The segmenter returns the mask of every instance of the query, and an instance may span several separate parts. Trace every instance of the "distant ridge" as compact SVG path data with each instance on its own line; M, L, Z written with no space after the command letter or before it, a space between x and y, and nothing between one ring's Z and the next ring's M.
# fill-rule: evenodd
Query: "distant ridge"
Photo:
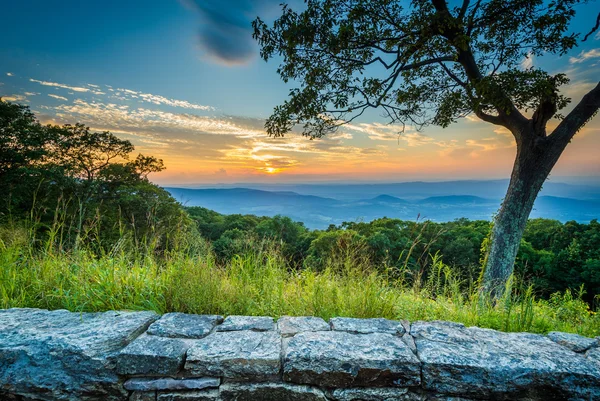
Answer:
M461 218L467 218L473 220L490 220L500 206L503 194L496 189L490 193L485 193L494 182L474 187L469 184L466 190L476 190L484 196L470 194L442 193L450 188L455 192L460 189L455 186L429 187L427 193L436 193L431 196L417 196L418 191L401 185L400 191L397 186L377 188L386 191L374 194L368 192L374 188L361 185L319 187L317 191L313 187L293 186L274 187L276 191L244 187L198 189L180 188L166 188L176 199L186 206L201 206L225 214L251 214L263 216L283 215L304 223L308 228L325 229L331 224L356 221L370 221L385 217L413 221L418 218L435 221L450 221ZM581 199L565 196L540 196L534 206L531 218L543 217L563 221L573 220L586 223L600 217L600 194L596 196L584 187L575 187L574 194L582 194L593 199ZM568 186L557 189L555 193L562 193L572 187ZM315 192L325 195L315 195Z

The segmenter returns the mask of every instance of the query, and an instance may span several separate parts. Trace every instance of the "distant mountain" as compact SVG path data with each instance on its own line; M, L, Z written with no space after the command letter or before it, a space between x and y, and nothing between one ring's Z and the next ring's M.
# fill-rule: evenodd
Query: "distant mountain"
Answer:
M442 195L409 200L386 194L380 194L374 197L353 199L325 197L297 193L292 191L271 191L243 188L218 188L202 189L166 188L178 201L187 206L202 206L226 214L251 214L271 216L279 214L288 216L295 220L304 222L307 227L323 229L330 224L339 224L345 221L369 221L384 217L397 218L405 220L428 219L435 221L449 221L464 217L471 219L489 220L498 209L501 202L499 198L483 197L472 195ZM531 217L540 217L551 218L563 221L572 220L587 222L600 216L600 196L596 199L579 199L551 196L540 196L536 202Z
M417 200L429 197L459 195L457 196L467 195L500 201L505 195L508 185L508 179L500 180L472 180L433 182L374 183L370 184L359 183L353 184L337 184L333 183L319 184L243 184L243 188L248 188L267 191L290 191L298 194L332 198L345 201L371 199L383 194L407 200ZM560 182L546 181L540 195L587 200L600 199L600 178L597 185L569 184ZM209 187L223 189L236 187L241 185L223 184Z
M492 200L470 195L451 195L449 196L442 196L430 197L422 200L417 203L423 204L454 205L463 205L467 204L480 205L493 203L496 204L499 202Z
M392 196L388 195L383 194L385 195L380 195L376 197L371 199L372 202L379 203L392 203L394 204L401 203L405 204L410 203L406 200L402 199Z

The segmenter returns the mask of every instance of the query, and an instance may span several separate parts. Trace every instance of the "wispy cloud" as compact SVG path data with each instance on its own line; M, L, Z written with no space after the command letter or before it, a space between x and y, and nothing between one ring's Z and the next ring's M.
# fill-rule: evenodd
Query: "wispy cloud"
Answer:
M7 72L6 75L10 77L13 77L15 75L13 73L9 72Z
M600 49L591 49L587 51L581 51L579 55L576 57L570 57L569 60L570 63L573 64L581 63L591 59L598 58L600 57Z
M49 97L60 100L67 101L68 101L68 98L61 96L53 94L48 94Z
M38 80L34 79L31 79L28 81L40 84L40 85L60 88L82 93L90 92L99 95L104 95L105 93L97 90L88 88L86 87L72 86L64 84L54 82Z
M210 106L196 104L186 101L182 100L170 99L163 96L148 93L138 92L129 89L119 88L116 89L115 96L120 96L127 97L138 98L146 102L158 105L165 105L175 107L205 111L214 110L214 108Z
M16 95L1 96L2 100L6 101L15 102L26 102L27 100L26 96L15 94Z

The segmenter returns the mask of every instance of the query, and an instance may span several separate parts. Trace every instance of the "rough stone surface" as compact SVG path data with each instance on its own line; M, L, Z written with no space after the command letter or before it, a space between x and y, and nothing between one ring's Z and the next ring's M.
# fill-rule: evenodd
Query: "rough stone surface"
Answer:
M444 394L481 398L516 399L600 399L600 370L583 356L557 344L546 337L527 333L504 333L487 329L467 328L460 324L443 322L418 322L412 324L411 333L415 338L419 357L423 364L423 387L427 390Z
M154 336L144 334L131 343L120 352L117 357L117 373L124 375L145 375L164 376L175 375L179 371L183 364L184 356L190 345L189 341L178 339Z
M246 330L248 331L224 332L216 332L195 343L188 351L184 370L196 375L213 376L221 376L229 379L262 381L269 380L277 376L280 370L281 338L275 331L259 332Z
M205 401L220 400L219 394L219 390L211 389L212 390L196 391L180 392L158 393L157 401Z
M600 348L594 348L589 350L588 350L585 355L586 355L587 359L595 363L599 366L600 366Z
M134 378L127 380L124 384L124 388L128 390L139 391L172 390L200 390L208 388L218 388L220 383L219 378L192 378L176 379L168 377L163 378Z
M121 400L126 395L119 377L115 373L113 357L123 347L145 330L158 316L151 312L72 313L65 310L50 311L38 309L9 309L0 311L0 388L9 393L22 396L26 399L51 400Z
M270 331L274 329L274 319L270 317L244 316L233 315L226 318L221 325L217 326L217 331L245 331L249 330L256 331Z
M302 385L292 385L284 383L265 383L263 384L225 384L221 386L221 399L224 401L283 401L328 401L322 390Z
M371 333L386 333L396 335L401 335L405 333L405 329L402 322L379 318L368 319L346 318L331 318L330 322L332 329L338 331L344 331L352 333L368 334Z
M189 338L203 335L202 316L171 314L163 316L162 323L147 328L160 317L148 312L75 313L34 309L0 310L0 401L225 401L229 400L284 401L377 401L568 400L600 400L600 347L598 340L565 333L551 333L547 336L524 333L505 333L444 322L399 322L405 332L401 335L394 321L345 319L333 320L331 325L348 331L327 330L327 324L319 318L282 318L273 331L273 320L239 317L230 319L230 326L254 328L250 330L217 331L209 321L209 334L203 338ZM373 330L391 330L387 333L360 333Z
M128 401L156 401L156 392L154 391L134 391L130 396Z
M148 329L147 334L166 337L197 339L202 338L209 334L215 326L223 321L223 317L216 315L199 315L179 313L167 313L161 317L158 321L154 322Z
M575 334L570 333L558 332L548 332L548 338L557 343L566 347L575 352L584 352L590 348L595 347L599 345L599 340L596 338L590 338Z
M385 388L355 388L337 389L333 391L331 395L334 400L339 401L392 401L409 399L408 388L391 388L387 387Z
M329 324L319 317L296 317L284 316L277 321L278 331L285 337L290 337L298 333L303 332L326 331L330 330Z
M403 341L399 337L384 333L362 334L352 334L345 332L333 331L331 332L312 332L300 333L290 339L284 352L284 381L328 387L377 386L415 386L420 384L420 362Z

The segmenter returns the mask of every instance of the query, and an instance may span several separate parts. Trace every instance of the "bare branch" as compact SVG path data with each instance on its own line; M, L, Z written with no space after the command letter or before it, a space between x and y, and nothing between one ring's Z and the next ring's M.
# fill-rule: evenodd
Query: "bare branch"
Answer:
M596 19L596 23L595 25L589 33L585 35L584 39L581 41L585 42L588 38L591 35L600 28L600 13L599 13Z

